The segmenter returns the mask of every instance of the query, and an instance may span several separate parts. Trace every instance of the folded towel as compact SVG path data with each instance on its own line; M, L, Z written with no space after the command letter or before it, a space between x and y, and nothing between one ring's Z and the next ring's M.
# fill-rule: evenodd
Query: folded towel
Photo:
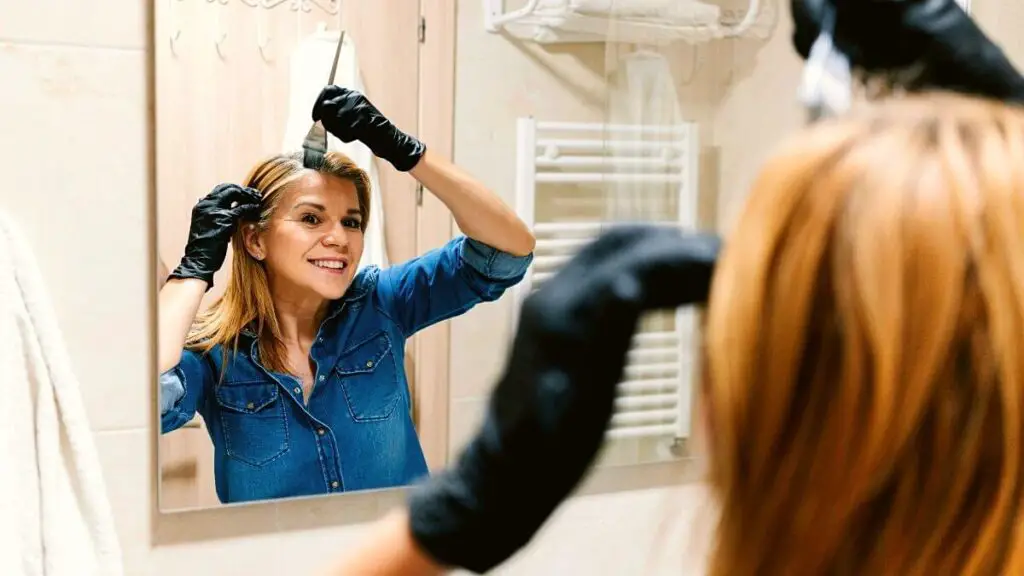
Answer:
M652 19L664 23L685 26L709 26L719 23L721 7L696 0L541 0L537 8L549 13L571 11L586 15L635 19Z

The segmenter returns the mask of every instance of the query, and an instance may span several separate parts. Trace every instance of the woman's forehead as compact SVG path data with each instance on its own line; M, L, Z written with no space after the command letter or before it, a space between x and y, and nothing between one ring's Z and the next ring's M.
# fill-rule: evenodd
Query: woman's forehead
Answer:
M351 181L311 170L307 170L294 183L286 187L283 191L282 203L287 206L292 206L304 202L315 202L324 206L328 209L336 208L344 211L351 207L358 207L359 203L356 187Z

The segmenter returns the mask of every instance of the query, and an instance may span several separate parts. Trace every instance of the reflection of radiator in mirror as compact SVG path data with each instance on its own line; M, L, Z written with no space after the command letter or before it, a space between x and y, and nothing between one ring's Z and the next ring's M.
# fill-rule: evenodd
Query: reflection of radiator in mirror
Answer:
M595 123L544 122L522 117L517 123L516 210L537 236L535 259L525 278L513 291L517 312L524 298L558 271L572 255L599 232L619 221L644 221L696 230L698 209L698 125L691 123L667 126L618 125ZM611 439L646 438L689 438L691 396L695 374L694 354L698 335L697 312L691 308L649 315L642 320L631 349L609 433Z

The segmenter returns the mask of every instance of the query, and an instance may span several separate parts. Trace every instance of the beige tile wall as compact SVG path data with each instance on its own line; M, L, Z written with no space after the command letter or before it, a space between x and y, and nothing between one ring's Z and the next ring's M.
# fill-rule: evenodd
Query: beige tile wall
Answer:
M147 67L145 3L135 0L0 0L0 155L4 176L0 204L24 225L35 248L82 387L121 534L128 575L309 574L359 537L364 524L399 501L394 494L252 506L157 520L151 513L150 410L151 280L146 79ZM563 506L536 544L501 572L507 574L587 574L686 573L699 562L707 498L699 485L673 490L656 487L676 478L672 470L646 475L647 489L621 490L641 483L628 469L592 479L588 492ZM480 25L479 1L460 1L456 147L458 161L511 198L514 127L511 119L491 113L497 107L515 115L541 105L565 119L589 119L602 114L603 51L593 48L543 50L486 40ZM789 50L786 25L768 43L732 42L678 54L681 79L694 64L704 68L681 85L693 112L707 128L706 166L707 188L714 192L712 217L726 229L744 195L743 190L770 144L799 121L791 96L799 64ZM472 321L457 321L452 329L452 435L463 439L477 420L480 404L504 354L509 310L502 303L483 306ZM1016 32L1024 14L1013 2L976 1L978 13L1015 55L1024 55L1024 45ZM672 555L661 572L645 564L661 551Z

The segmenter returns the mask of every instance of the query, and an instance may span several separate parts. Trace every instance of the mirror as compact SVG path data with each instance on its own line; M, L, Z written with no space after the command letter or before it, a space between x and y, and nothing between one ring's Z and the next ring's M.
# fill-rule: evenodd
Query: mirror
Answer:
M327 162L336 171L328 177L302 168L301 153L315 101L337 60L334 84L360 91L398 128L415 136L420 128L420 5L408 0L341 2L337 0L156 0L155 50L157 283L159 288L158 467L160 510L171 511L401 487L444 465L447 452L447 339L426 346L428 335L452 316L476 313L464 289L440 306L435 296L458 278L454 271L440 268L453 245L424 242L424 229L451 229L449 213L424 218L416 179L375 156L366 145L331 137ZM216 214L196 208L221 183L251 186L266 196L259 224L241 223L211 281L167 276L185 262L205 270L217 251L189 251L192 229L210 237L231 238L220 224L239 197L223 198ZM276 207L268 209L271 181L281 176ZM441 278L430 297L423 280ZM206 214L206 227L195 228L195 215Z
M157 0L155 35L157 209L160 356L158 469L161 511L398 488L442 467L470 438L482 417L491 387L503 368L519 304L596 232L621 220L655 221L689 229L727 229L764 154L803 119L795 94L800 69L777 3L752 0L628 2L550 0L545 2L406 0ZM274 155L298 152L311 125L312 104L327 80L343 30L336 84L358 88L398 128L452 151L454 163L511 206L538 241L528 265L513 258L518 279L500 287L497 301L450 307L436 322L395 328L403 319L358 278L379 275L465 236L438 195L358 143L331 138L331 151L343 153L370 183L362 198L356 183L312 190L322 211L339 216L304 221L311 228L325 220L359 237L360 258L335 258L336 236L315 233L316 242L300 246L310 228L293 228L295 237L273 236L271 228L242 229L239 243L230 245L208 291L203 281L163 280L180 265L189 242L194 206L220 183L242 184ZM650 315L640 327L600 467L674 465L691 459L698 414L700 314L685 310ZM340 294L318 292L317 314L288 313L311 301L308 278L343 280ZM281 206L294 207L309 189L283 187ZM316 318L307 333L297 330L301 318ZM427 26L420 16L432 10L442 13ZM277 349L269 335L299 349ZM270 277L292 279L270 290ZM390 286L418 285L408 276ZM349 207L359 221L345 224Z

